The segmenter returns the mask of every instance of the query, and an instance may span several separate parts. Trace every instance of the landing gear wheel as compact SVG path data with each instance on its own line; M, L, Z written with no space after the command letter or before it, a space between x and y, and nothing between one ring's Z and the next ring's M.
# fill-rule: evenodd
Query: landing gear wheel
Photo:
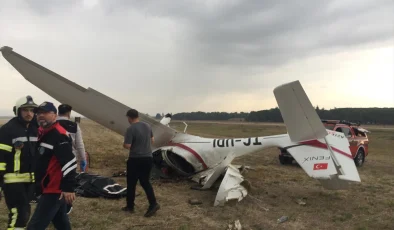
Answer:
M355 165L358 167L361 167L363 164L365 160L365 155L363 150L361 149L359 150L358 150L357 154L354 160L355 161Z

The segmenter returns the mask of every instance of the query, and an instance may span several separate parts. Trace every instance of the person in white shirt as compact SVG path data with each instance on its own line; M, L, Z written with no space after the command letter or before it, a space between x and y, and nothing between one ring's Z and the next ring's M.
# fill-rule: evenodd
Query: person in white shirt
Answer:
M85 172L86 170L87 163L86 158L86 154L83 140L82 136L82 132L78 123L71 121L70 118L72 108L70 105L66 104L62 104L58 106L58 115L57 120L62 127L66 129L69 133L72 139L72 142L73 152L76 156L80 163L80 168L82 172Z
M81 130L78 124L79 123L74 122L70 120L72 108L70 105L66 104L62 104L58 106L58 113L57 120L62 127L68 132L72 139L72 146L73 152L76 157L80 163L80 169L82 172L86 172L87 161L86 160L86 154ZM73 208L71 204L67 204L67 214L70 214Z

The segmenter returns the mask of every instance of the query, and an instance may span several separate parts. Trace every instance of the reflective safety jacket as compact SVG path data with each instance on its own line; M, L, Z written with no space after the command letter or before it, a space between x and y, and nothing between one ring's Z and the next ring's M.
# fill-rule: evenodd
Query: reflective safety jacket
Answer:
M74 192L77 184L76 179L76 169L77 165L76 158L72 151L72 140L65 129L56 121L50 128L43 130L40 128L38 141L37 144L37 153L39 157L37 161L36 180L40 183L37 183L36 193L37 195L49 193Z
M28 127L16 117L14 117L0 128L0 188L3 184L10 183L35 182L34 178L35 164L37 156L35 153L36 148L38 127L37 123L31 122Z

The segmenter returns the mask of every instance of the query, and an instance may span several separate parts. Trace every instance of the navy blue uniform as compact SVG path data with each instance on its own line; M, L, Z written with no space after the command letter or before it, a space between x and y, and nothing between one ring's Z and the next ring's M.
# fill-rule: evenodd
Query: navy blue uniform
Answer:
M31 122L28 127L26 122L17 117L14 117L0 128L0 188L2 188L4 193L5 202L9 210L8 229L13 229L16 227L26 227L28 221L30 216L31 208L29 203L34 194L34 183L35 160L36 156L35 151L37 139L38 126L35 122Z

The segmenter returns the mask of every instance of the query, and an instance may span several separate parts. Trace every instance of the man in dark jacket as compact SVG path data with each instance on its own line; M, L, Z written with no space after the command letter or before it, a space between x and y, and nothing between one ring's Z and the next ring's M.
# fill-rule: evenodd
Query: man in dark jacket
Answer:
M8 221L8 229L24 229L30 217L31 207L29 203L33 197L34 187L35 153L35 149L37 138L38 127L34 115L34 108L37 107L31 96L26 96L19 99L14 106L14 114L17 115L0 128L0 192L3 188L5 202L9 210Z
M38 230L45 229L52 222L55 228L59 230L69 230L71 227L66 209L67 204L71 204L75 200L76 174L76 168L77 166L76 159L72 151L71 138L67 135L67 131L56 121L57 113L56 107L50 102L43 102L37 109L37 120L40 126L37 146L39 146L37 151L40 156L37 162L36 178L37 184L37 192L40 196L34 213L28 225L27 230Z

